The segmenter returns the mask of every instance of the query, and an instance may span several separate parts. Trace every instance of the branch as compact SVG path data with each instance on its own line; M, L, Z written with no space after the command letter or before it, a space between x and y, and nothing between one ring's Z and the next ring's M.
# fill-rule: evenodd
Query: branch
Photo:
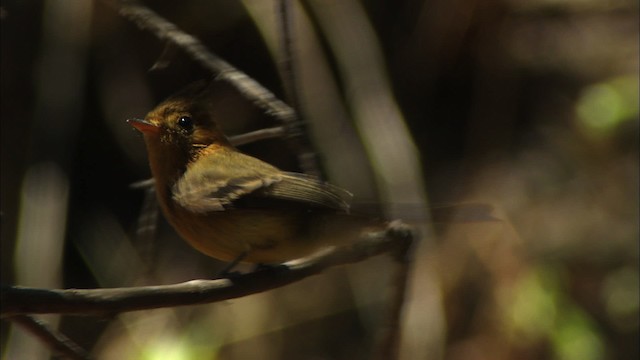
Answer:
M10 318L11 321L29 332L45 343L50 350L55 353L70 359L86 360L90 358L89 354L75 343L65 336L56 332L48 327L45 322L27 315L18 315Z
M409 257L410 253L408 251L405 257L399 262L399 266L394 275L392 297L389 310L382 328L383 330L377 343L377 349L375 359L386 360L398 359L399 355L402 326L402 312L407 294L407 289L411 266Z
M245 97L262 109L268 114L273 116L285 126L290 142L299 155L300 165L304 172L316 176L320 174L319 167L304 140L306 139L302 124L299 120L297 114L294 109L279 99L271 92L243 72L210 51L195 37L181 30L175 25L135 0L100 0L104 3L116 9L120 15L130 20L144 30L148 30L158 38L176 46L181 49L195 61L216 75L216 80L225 81L235 88Z
M279 27L278 31L280 43L279 45L280 57L279 61L284 86L287 96L286 98L294 109L300 110L300 101L298 97L298 83L295 70L294 47L292 35L295 24L293 17L294 10L290 0L278 0L278 23Z
M135 287L130 288L53 290L2 285L0 296L2 306L1 317L9 317L23 314L48 313L88 315L102 315L139 310L209 303L231 299L258 293L287 285L317 274L330 267L357 262L382 253L394 253L402 262L413 240L413 233L409 226L393 221L385 231L373 232L365 235L358 241L344 247L330 249L305 258L292 261L276 266L262 268L251 273L213 280L195 280L173 285Z
M250 143L260 140L268 139L280 137L286 135L286 128L279 126L281 127L275 127L262 129L246 133L233 136L230 137L229 140L234 146L239 146Z
M160 39L172 43L184 51L195 61L208 70L217 75L217 79L227 82L260 107L285 123L296 121L296 115L293 109L277 98L271 92L226 61L210 51L195 37L181 30L175 25L135 0L101 0L106 4L115 8L120 15L128 19L144 30L148 30Z

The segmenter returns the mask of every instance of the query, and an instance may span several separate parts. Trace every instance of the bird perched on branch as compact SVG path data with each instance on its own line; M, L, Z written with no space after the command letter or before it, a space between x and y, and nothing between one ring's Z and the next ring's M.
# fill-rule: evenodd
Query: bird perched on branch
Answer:
M130 118L129 123L143 133L158 199L164 215L177 232L194 248L207 255L225 261L241 261L257 263L277 263L308 255L324 246L343 243L355 239L370 226L382 226L380 222L348 214L351 193L308 175L283 171L258 159L239 152L227 139L212 116L209 84L198 82L170 97L148 113L144 120Z

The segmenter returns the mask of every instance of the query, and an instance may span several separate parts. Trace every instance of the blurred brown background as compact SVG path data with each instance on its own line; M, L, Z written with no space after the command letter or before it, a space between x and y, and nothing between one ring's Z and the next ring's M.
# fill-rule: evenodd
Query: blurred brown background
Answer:
M353 191L361 204L386 203L378 165L370 156L370 145L362 145L364 111L384 102L401 111L388 116L404 122L420 156L414 170L421 177L430 204L478 201L492 204L500 221L436 226L425 251L416 256L408 316L423 308L429 319L407 319L406 334L412 345L403 348L403 359L638 359L638 2L627 0L472 0L332 1L308 0L294 6L294 39L302 113L328 179ZM190 82L211 76L183 54L122 18L101 2L82 1L1 1L1 140L2 283L53 288L85 288L168 283L213 276L222 265L186 247L162 220L154 240L136 236L137 223L145 192L128 188L130 184L149 176L142 139L123 120L142 116L160 100ZM388 302L393 263L380 257L276 291L213 305L133 313L107 319L72 317L48 320L99 358L198 359L367 359L373 357ZM147 5L283 98L278 71L276 6L270 1L157 1ZM221 123L233 134L276 124L230 90L221 101ZM2 322L3 358L48 358L30 339ZM285 168L296 170L295 156L283 140L268 140L241 149ZM167 68L149 71L165 50L169 52ZM412 202L402 202L403 215L412 220ZM377 92L359 103L371 82ZM380 142L374 145L392 154L394 145Z

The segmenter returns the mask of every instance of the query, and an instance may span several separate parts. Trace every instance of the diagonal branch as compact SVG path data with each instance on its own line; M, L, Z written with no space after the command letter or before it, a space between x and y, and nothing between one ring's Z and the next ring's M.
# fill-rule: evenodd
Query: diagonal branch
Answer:
M368 233L356 242L345 247L333 248L316 254L307 258L291 261L278 266L262 268L254 272L231 277L212 280L195 280L172 285L134 287L130 288L53 290L12 286L2 286L0 298L2 304L1 317L10 317L24 314L49 313L87 315L101 315L147 309L210 303L236 298L262 292L287 285L319 273L330 267L357 262L382 253L391 253L398 256L399 262L403 260L413 240L413 233L409 226L394 221L385 231Z
M85 360L90 358L89 354L75 343L65 336L53 330L43 321L27 315L20 315L9 318L13 323L18 325L35 336L48 346L54 353L58 354L70 359Z
M217 75L217 79L227 82L260 107L283 122L288 123L296 120L296 114L292 108L280 100L271 92L241 71L209 50L195 37L181 30L175 25L158 14L135 0L103 0L104 3L116 8L119 14L133 22L142 29L151 32L158 38L172 43L184 51L195 61L208 70Z
M216 75L216 80L225 81L234 87L244 96L266 112L274 117L284 124L289 141L294 148L298 152L300 165L304 172L315 175L319 175L319 167L304 140L305 139L303 125L299 120L298 116L294 109L276 97L273 93L232 65L206 48L202 42L195 37L181 30L175 25L158 14L135 0L102 0L102 2L116 9L119 14L136 24L142 29L151 32L158 38L176 46L181 49L199 64Z

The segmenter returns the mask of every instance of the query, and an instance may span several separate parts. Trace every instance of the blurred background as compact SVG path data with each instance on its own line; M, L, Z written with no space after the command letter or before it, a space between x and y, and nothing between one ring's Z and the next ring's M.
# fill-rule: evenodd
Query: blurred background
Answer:
M355 193L354 209L371 207L390 218L401 218L427 229L415 254L403 321L402 359L638 359L638 229L638 2L629 0L362 0L291 2L292 39L299 108L327 179ZM126 118L142 117L161 100L192 81L212 76L182 52L124 19L102 1L31 1L1 0L1 283L48 288L86 288L165 284L212 277L225 265L191 250L159 216L155 233L138 233L140 213L150 206L144 190L130 188L130 184L150 177L142 137L125 123ZM369 359L375 356L389 309L396 265L384 256L323 274L281 289L222 303L124 314L109 318L43 317L100 359ZM281 26L276 3L263 0L155 1L147 5L282 98ZM221 85L217 117L231 135L278 124L229 87ZM495 220L424 226L430 222L425 206L470 202L491 204ZM4 359L42 359L51 356L28 335L2 321L2 351ZM284 140L275 139L244 146L240 149L289 170L299 170L295 154Z

